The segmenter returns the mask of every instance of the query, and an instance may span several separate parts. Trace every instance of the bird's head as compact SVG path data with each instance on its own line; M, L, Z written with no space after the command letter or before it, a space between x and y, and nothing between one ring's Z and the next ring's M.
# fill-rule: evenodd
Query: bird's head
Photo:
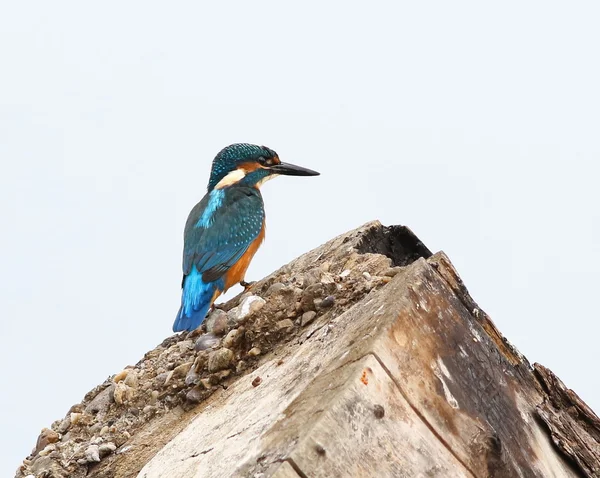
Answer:
M259 187L267 180L279 175L306 176L320 175L315 171L291 164L281 162L276 152L267 147L244 143L238 143L226 147L218 153L213 161L208 190L219 189L237 184Z

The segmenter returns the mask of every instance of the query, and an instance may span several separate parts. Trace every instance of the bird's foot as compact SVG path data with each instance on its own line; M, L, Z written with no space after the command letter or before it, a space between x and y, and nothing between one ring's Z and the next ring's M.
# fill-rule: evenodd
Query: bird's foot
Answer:
M247 282L243 280L238 283L243 287L244 287L245 291L246 291L255 284L255 281Z

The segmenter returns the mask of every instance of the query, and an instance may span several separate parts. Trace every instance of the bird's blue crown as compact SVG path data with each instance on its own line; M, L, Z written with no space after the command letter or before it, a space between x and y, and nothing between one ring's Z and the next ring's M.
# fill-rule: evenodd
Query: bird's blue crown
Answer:
M208 191L212 190L227 174L235 170L240 164L257 161L262 157L268 159L277 156L274 151L264 146L260 146L246 143L236 143L228 146L221 150L213 160L210 178L208 185Z

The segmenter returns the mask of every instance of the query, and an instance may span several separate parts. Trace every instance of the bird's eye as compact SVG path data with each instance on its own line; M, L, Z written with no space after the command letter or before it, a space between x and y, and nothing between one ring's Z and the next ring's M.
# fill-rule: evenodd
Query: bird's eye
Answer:
M273 160L269 158L269 159L266 158L262 156L261 155L258 159L259 164L266 166L270 166L273 164Z

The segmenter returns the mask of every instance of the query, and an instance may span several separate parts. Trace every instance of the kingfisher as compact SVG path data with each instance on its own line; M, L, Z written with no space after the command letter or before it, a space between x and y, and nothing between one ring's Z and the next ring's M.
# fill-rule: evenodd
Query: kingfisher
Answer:
M266 181L279 175L300 176L317 176L318 172L288 163L281 162L276 152L267 147L244 143L226 146L214 158L206 194L190 212L184 230L183 271L181 305L172 328L174 332L195 330L201 325L217 297L236 284L249 285L244 281L246 270L265 237L265 216L263 200L259 189Z

